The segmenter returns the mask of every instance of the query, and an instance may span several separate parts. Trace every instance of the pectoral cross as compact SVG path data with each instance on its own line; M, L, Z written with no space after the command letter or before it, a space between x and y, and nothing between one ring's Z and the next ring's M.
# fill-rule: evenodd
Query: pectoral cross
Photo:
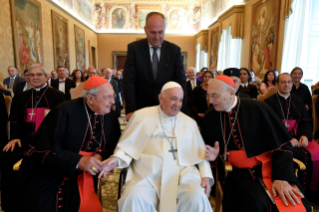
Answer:
M287 120L285 123L286 128L290 127L289 126L287 123Z
M224 161L227 161L227 155L231 154L227 151L227 146L225 146L225 152L224 157Z
M29 112L30 118L31 121L32 119L32 117L37 114L33 113L35 112L33 110L30 114Z
M171 150L170 148L169 152L172 153L174 160L176 160L176 155L177 149L174 149L173 145L171 145Z

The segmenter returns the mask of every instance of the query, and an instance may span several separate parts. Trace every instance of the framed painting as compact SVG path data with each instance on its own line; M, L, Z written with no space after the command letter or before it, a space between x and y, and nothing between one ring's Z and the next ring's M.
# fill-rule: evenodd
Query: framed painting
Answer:
M136 22L137 20L136 27L137 25L137 30L143 30L145 25L146 16L151 12L161 12L161 5L157 5L159 6L136 6L136 11L137 17Z
M211 30L211 38L210 55L210 69L215 71L216 70L217 70L218 52L219 43L220 39L219 34L219 27L214 28L216 29Z
M76 68L84 72L86 68L86 56L85 39L85 31L77 26L75 24L74 27L75 39L76 57Z
M12 24L14 45L15 59L15 65L19 70L23 70L29 68L32 64L36 63L43 64L43 41L42 26L41 7L40 3L34 0L10 0L11 6Z
M261 0L252 5L250 41L249 56L249 66L250 70L254 70L256 74L261 79L267 71L275 69L276 67L277 50L279 29L280 13L280 0Z
M69 63L70 65L69 58L69 52L68 25L68 21L57 13L52 10L52 24L53 40L54 60L54 65L55 69L59 66L63 66L69 70Z
M117 8L113 10L112 15L112 29L124 29L125 27L127 17L127 13L124 9L120 8Z

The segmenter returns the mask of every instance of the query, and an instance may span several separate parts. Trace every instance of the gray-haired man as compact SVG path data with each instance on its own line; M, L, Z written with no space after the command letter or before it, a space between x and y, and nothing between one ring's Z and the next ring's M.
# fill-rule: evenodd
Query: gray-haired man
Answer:
M16 177L17 173L12 170L14 164L20 160L23 156L25 151L29 148L29 145L34 145L33 140L36 132L47 113L57 105L64 101L64 97L63 93L47 86L47 70L41 65L35 64L30 67L28 71L29 74L30 84L32 88L14 97L11 106L11 112L9 117L10 125L10 140L3 150L3 156L2 160L6 161L2 167L2 194L1 196L3 205L2 206L2 210L7 210L8 205L6 199L7 199L12 185Z
M102 211L102 207L95 192L96 183L96 174L101 170L101 160L108 158L113 152L121 133L118 120L111 107L114 102L114 91L110 83L103 78L96 76L92 76L85 82L83 93L83 97L65 102L52 109L42 123L34 139L35 146L27 154L20 167L20 173L15 183L8 201L11 207L5 212L26 211L33 211L58 212L65 211L69 212L82 211L88 211L95 212ZM20 204L15 204L17 198Z

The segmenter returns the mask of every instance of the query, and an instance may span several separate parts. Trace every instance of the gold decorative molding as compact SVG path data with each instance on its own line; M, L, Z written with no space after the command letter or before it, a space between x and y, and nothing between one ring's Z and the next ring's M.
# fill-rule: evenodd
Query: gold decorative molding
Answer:
M293 0L285 0L284 7L284 16L285 20L286 18L290 18L289 17L293 12L291 7Z
M245 5L234 5L229 9L219 16L218 21L220 24L221 22L221 28L223 29L227 29L230 25L231 27L231 32L232 38L243 38L244 30L244 17Z
M202 30L195 35L196 44L200 43L201 45L201 51L207 51L208 39L208 29L204 29L206 30Z
M159 3L163 2L168 3L199 3L202 1L198 0L152 0L151 2L148 0L137 0L139 1L134 1L134 4L139 3L152 3L150 4L155 3ZM119 3L132 3L132 1L130 0L106 0L108 1L102 0L98 0L94 2L105 2L110 3L114 2Z

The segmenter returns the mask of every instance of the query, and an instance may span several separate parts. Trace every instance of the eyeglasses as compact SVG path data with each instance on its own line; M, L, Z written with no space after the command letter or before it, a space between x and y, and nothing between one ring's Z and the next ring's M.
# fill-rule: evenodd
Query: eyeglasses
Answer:
M96 94L90 94L93 96L97 98L99 97L103 99L103 100L110 101L115 99L117 95L116 94L115 92L113 95L109 95L105 97L94 95Z
M209 98L216 99L217 98L225 92L228 90L223 91L222 93L218 94L215 93L211 94L206 94L206 97Z
M34 78L32 77L38 76L36 77L41 77L45 75L42 73L37 73L35 74L29 74L29 77Z

